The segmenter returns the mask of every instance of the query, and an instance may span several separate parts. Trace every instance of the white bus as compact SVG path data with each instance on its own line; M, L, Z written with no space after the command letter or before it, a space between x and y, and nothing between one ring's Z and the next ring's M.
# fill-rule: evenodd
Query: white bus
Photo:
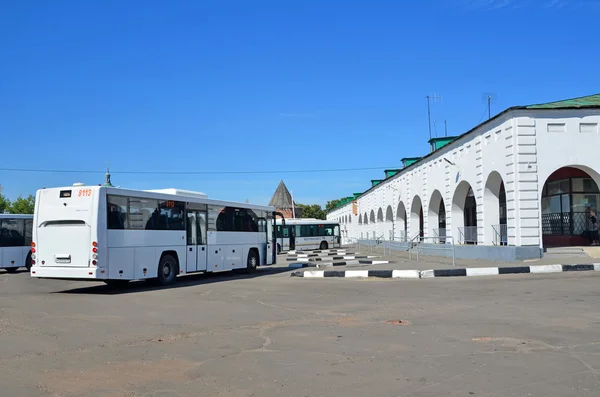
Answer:
M20 267L31 268L31 259L30 252L32 236L33 215L9 214L0 214L0 267L11 273L16 272Z
M294 249L302 250L338 248L341 246L340 227L339 222L335 221L304 218L292 218L290 219L285 219L285 225L278 219L276 222L277 252L286 251ZM290 247L290 237L295 236L295 244Z
M37 190L33 235L31 276L41 278L90 280L101 280L109 284L125 283L132 280L155 279L162 285L173 283L177 275L198 272L212 272L237 269L255 270L257 266L274 264L276 260L275 249L272 239L273 207L212 200L200 193L170 189L150 191L129 190L111 187L74 185L70 187Z

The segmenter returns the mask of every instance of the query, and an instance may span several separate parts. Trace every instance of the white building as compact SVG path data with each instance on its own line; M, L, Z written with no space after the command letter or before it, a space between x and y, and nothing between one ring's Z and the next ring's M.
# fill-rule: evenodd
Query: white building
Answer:
M425 243L450 243L444 236L451 236L456 244L468 245L459 256L516 259L539 256L545 246L590 244L585 233L590 228L589 209L596 210L600 199L598 187L600 183L600 94L544 104L512 107L459 136L431 140L432 151L423 158L403 158L404 167L399 170L387 170L385 180L371 180L372 187L364 192L341 200L342 204L328 214L328 219L340 220L347 240L382 238L386 240L407 241L421 235Z

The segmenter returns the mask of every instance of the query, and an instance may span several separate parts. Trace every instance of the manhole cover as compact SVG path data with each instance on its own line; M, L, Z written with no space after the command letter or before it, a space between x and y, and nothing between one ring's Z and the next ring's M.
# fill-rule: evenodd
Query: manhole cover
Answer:
M387 320L386 322L387 324L398 325L410 325L410 322L409 322L405 320Z

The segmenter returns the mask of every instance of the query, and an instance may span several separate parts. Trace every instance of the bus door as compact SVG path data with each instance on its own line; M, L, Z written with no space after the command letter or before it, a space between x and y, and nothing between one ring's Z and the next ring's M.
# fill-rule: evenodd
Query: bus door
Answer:
M336 247L340 247L341 243L340 227L339 225L335 225L333 234L334 234L333 246Z
M206 271L207 267L206 225L207 215L204 211L187 210L187 249L186 272Z

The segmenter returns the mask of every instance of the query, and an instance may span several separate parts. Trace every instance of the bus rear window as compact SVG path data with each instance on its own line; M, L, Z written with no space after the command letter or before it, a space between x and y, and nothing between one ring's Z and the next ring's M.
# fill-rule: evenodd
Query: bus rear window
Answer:
M56 226L83 226L87 223L81 220L57 220L55 221L47 221L42 224L43 227Z
M70 190L61 190L59 194L59 197L62 198L71 198L72 191Z

